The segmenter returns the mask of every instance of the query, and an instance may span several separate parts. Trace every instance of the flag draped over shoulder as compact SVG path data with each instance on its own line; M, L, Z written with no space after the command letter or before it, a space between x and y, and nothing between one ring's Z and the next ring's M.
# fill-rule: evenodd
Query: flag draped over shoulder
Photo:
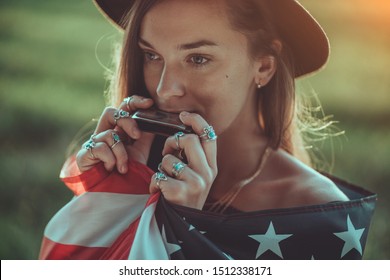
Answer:
M149 195L149 184L153 171L146 166L136 162L130 162L128 174L124 175L114 172L108 173L101 164L80 175L73 157L65 163L60 177L74 193L74 198L57 213L48 224L45 231L40 254L40 259L225 259L361 259L363 254L372 215L375 207L376 195L335 178L331 178L351 201L281 209L274 209L251 212L238 212L231 214L218 214L171 204L159 194Z

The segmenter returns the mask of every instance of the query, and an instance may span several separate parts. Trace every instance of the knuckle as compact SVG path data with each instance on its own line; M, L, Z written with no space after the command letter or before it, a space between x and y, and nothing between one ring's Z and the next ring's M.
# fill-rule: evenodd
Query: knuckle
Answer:
M205 180L200 176L196 176L196 178L194 180L194 184L193 188L190 188L194 190L194 192L198 193L202 192L206 189L207 185Z
M215 176L212 171L213 170L209 170L204 172L202 176L198 176L201 178L198 181L198 185L203 188L208 188L206 187L211 186L215 178Z
M113 107L109 106L109 107L104 108L102 115L105 116L112 114L116 109Z
M206 173L205 180L205 181L211 184L213 181L215 177L214 173L211 169Z
M96 150L94 151L97 151L101 153L106 153L110 150L109 149L108 145L104 142L99 142L97 143L96 144L96 145L94 149Z
M105 142L100 142L96 144L95 148L94 148L96 152L95 153L100 155L101 157L106 159L107 162L114 162L115 164L115 158L111 149Z

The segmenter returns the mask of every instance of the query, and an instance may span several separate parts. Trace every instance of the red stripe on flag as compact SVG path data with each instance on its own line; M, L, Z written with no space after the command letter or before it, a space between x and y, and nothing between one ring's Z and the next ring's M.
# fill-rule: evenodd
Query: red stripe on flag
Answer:
M60 177L63 182L71 189L76 196L86 192L104 192L130 194L149 194L149 186L151 178L154 172L145 165L135 161L129 161L128 166L128 172L125 174L120 174L115 170L110 173L105 170L103 163L98 164L86 172L80 173L75 160L75 157L70 157L65 163L62 169Z
M47 260L87 260L85 259L95 260L99 259L105 253L108 248L100 247L87 247L75 245L69 245L57 243L45 237L44 237L42 242L40 254L38 259Z
M101 259L112 260L127 260L138 228L140 220L140 217L136 220L125 230L102 256ZM145 209L152 204L157 202L159 198L161 193L159 192L151 196L146 204Z

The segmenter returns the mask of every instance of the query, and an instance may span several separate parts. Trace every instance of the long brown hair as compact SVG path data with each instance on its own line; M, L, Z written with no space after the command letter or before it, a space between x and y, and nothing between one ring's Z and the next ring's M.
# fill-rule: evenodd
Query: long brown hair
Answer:
M278 36L277 30L275 30L273 22L265 1L248 0L244 1L225 0L230 21L234 29L246 35L250 48L250 55L254 58L260 55L269 55L275 58L277 69L271 81L259 91L259 112L262 125L266 136L268 137L270 145L275 149L280 147L293 154L293 145L291 141L291 124L294 110L295 96L293 64L288 48L288 45L284 44L283 39ZM274 46L275 40L281 41L283 47L280 51Z
M262 126L272 148L281 148L309 164L309 158L307 153L303 148L303 143L297 123L298 119L296 109L295 86L293 64L288 46L278 35L267 7L266 1L252 0L237 1L233 0L225 0L227 14L233 28L246 35L250 46L250 55L256 56L260 54L274 56L277 65L277 69L271 81L258 92L259 121ZM125 97L135 94L149 96L144 82L143 71L143 55L138 46L139 35L142 19L147 12L158 0L136 0L134 5L123 20L126 25L118 68L113 80L110 95L112 105L118 106ZM277 50L274 45L275 40L281 41L283 47L281 51Z

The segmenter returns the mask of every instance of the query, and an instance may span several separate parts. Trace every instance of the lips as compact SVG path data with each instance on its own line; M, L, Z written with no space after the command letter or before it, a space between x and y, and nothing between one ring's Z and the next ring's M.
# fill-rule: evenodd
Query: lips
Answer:
M157 102L155 104L157 109L162 111L170 113L174 113L178 114L184 111L192 113L197 113L197 111L191 108L178 105L176 107L174 104L170 103L171 104L167 103L162 104Z
M170 113L180 114L182 112L187 110L179 110L169 109L159 108L159 110Z
M190 112L194 112L193 110L189 109L180 108L176 107L175 108L166 106L157 106L157 109L162 111L170 113L174 113L178 114L184 111Z

